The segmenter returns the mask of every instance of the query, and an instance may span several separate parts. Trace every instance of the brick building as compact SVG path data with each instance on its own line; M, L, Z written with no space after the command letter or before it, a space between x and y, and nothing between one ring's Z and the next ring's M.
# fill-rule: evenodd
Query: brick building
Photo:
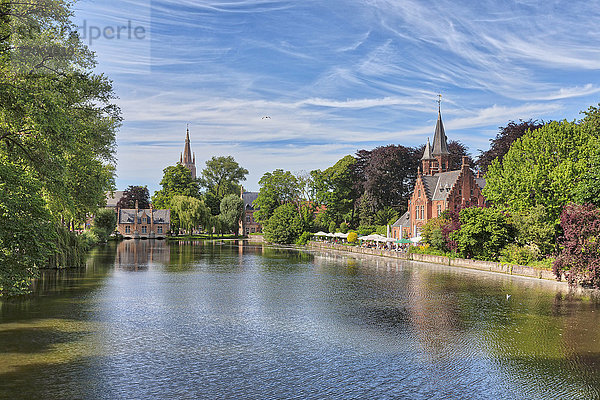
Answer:
M436 217L446 210L456 210L460 208L477 205L481 206L485 204L485 199L482 194L482 190L485 185L485 179L474 175L470 168L467 157L463 157L461 168L457 170L449 170L451 154L448 149L447 139L441 116L442 111L438 110L438 117L432 147L428 138L416 179L414 190L408 204L408 211L396 221L392 227L391 232L393 238L419 237L423 226L428 220Z
M241 236L246 236L252 233L258 233L262 232L262 227L259 223L255 221L254 216L254 212L256 211L256 207L253 204L254 200L258 197L258 192L244 192L243 187L241 189L241 198L244 204L244 213L242 214L242 218L239 224L239 229L238 234Z
M149 239L158 238L164 238L170 229L170 209L162 209L156 210L151 207L150 209L138 209L136 200L136 209L117 209L117 231L126 238L132 238L136 239L141 238Z

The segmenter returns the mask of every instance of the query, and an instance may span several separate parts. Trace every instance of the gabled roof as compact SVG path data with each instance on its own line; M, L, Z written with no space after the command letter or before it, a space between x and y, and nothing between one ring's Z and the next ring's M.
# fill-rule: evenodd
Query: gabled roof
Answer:
M255 208L252 203L257 198L259 193L257 192L244 192L242 195L242 199L244 203L244 208L247 209L251 210L255 209Z
M393 227L410 227L410 214L408 210L407 212L400 217L392 226Z
M432 176L421 176L425 187L427 197L432 200L446 200L452 188L459 178L461 171L458 170L454 171L442 172Z
M439 108L438 112L438 116L433 143L433 149L432 153L434 157L435 156L445 154L450 154L447 143L447 139L441 117L441 111Z
M124 191L121 191L117 190L111 195L110 191L106 193L106 207L108 207L115 208L120 199L123 197Z
M481 177L479 178L474 178L475 181L478 186L482 189L485 187L486 183L486 182L485 178Z
M432 155L430 143L429 138L427 138L427 143L425 148L424 153L421 159L422 160L431 160L435 158Z
M118 217L118 223L135 223L136 210L134 209L120 209ZM153 223L170 223L170 209L158 209L153 211ZM137 215L138 218L140 218L145 214L149 217L151 213L151 209L139 209Z

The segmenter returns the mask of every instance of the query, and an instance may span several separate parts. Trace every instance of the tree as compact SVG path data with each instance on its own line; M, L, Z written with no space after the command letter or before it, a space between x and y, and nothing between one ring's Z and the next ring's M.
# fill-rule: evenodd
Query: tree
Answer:
M254 214L255 219L260 223L264 225L278 207L286 203L293 202L298 205L300 200L300 192L297 178L290 172L277 169L271 173L265 173L259 182L260 188L257 198L252 205L259 208Z
M42 185L31 173L17 165L9 162L6 157L0 156L0 294L16 294L27 290L32 279L37 276L38 268L45 265L53 247L54 239L50 215L42 196L41 189Z
M360 194L356 189L355 183L356 179L353 169L356 159L349 154L341 159L333 166L323 171L315 170L310 173L313 178L315 195L317 202L325 206L325 211L329 219L333 220L337 223L348 219L352 225L355 217L355 203Z
M99 237L102 242L106 242L108 238L115 230L117 223L117 217L115 211L111 209L106 208L102 208L97 211L93 223L93 228L97 233Z
M206 161L206 167L202 171L199 181L202 187L206 188L207 192L207 200L213 208L211 210L214 216L219 213L219 206L222 199L228 194L240 194L240 182L246 180L247 170L239 165L232 156L218 156Z
M150 197L149 192L147 186L130 186L123 192L123 196L117 204L117 208L123 208L132 209L136 207L136 200L140 209L146 209L150 208Z
M337 226L335 222L333 221L331 221L328 228L330 234L331 233L335 233L337 229Z
M153 207L157 209L170 209L172 200L176 196L183 196L201 199L200 190L198 182L192 178L190 171L182 165L178 164L177 165L168 167L163 170L164 174L161 181L162 189L156 191L152 197ZM180 223L178 213L171 214L171 229L174 231L178 229Z
M359 193L368 193L375 211L388 206L392 207L402 213L406 211L409 197L412 193L420 158L422 154L418 154L416 149L398 145L389 145L376 148L370 151L363 150L357 151L357 159L353 166L353 173L356 178L356 183ZM364 197L361 202L365 201Z
M497 260L501 249L505 247L510 241L513 236L510 226L505 215L500 211L494 208L488 208L470 207L460 211L459 216L461 225L459 230L452 233L451 238L457 242L457 249L461 257L492 261Z
M399 213L390 207L387 207L378 211L375 215L374 221L376 225L393 225L395 221L399 219Z
M581 205L570 203L564 209L561 215L560 223L564 234L559 240L560 252L553 265L553 271L559 280L564 273L570 284L578 284L600 288L600 209L591 204Z
M244 203L242 199L234 194L231 194L224 197L220 204L220 213L219 217L223 224L225 228L235 232L244 213Z
M516 236L515 237L516 244L520 246L532 246L538 249L540 255L549 255L554 252L556 231L554 220L549 220L549 215L543 205L537 205L525 211L516 212L509 215L509 222L514 227Z
M302 219L293 203L285 203L274 210L273 214L263 226L263 230L265 237L269 242L283 244L290 244L295 242L305 230L303 224Z
M210 212L202 200L188 196L176 195L171 200L171 211L176 214L181 226L187 231L190 236L193 232L193 229L201 224L206 224L210 216Z
M494 139L489 140L491 141L490 149L486 151L482 151L476 163L480 170L485 173L494 160L498 160L499 163L502 163L503 158L509 150L512 143L519 139L529 131L533 131L543 126L544 122L540 122L531 119L527 121L519 120L519 124L512 121L509 122L506 127L501 127L499 132Z
M555 121L525 135L513 143L501 162L495 160L490 167L486 176L486 185L483 191L485 197L494 204L502 206L511 211L526 211L537 205L544 205L550 221L557 220L563 207L574 198L578 183L588 169L588 161L593 150L590 145L596 143L598 133L581 124L565 121L559 122Z

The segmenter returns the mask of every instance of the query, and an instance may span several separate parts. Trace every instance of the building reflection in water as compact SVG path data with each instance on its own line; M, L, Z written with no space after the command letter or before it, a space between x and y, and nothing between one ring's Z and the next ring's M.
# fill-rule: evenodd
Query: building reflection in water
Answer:
M124 240L118 244L115 259L115 268L122 270L133 271L146 270L154 264L158 264L167 265L170 260L170 248L167 242L164 240L151 239L147 240Z

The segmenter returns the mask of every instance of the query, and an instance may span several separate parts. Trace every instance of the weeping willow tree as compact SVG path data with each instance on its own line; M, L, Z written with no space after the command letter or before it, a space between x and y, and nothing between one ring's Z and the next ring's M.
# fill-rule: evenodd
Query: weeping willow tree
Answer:
M200 225L206 225L211 218L211 214L209 208L207 208L202 200L193 197L178 195L172 198L170 203L171 211L177 215L181 227L191 235L194 229Z

